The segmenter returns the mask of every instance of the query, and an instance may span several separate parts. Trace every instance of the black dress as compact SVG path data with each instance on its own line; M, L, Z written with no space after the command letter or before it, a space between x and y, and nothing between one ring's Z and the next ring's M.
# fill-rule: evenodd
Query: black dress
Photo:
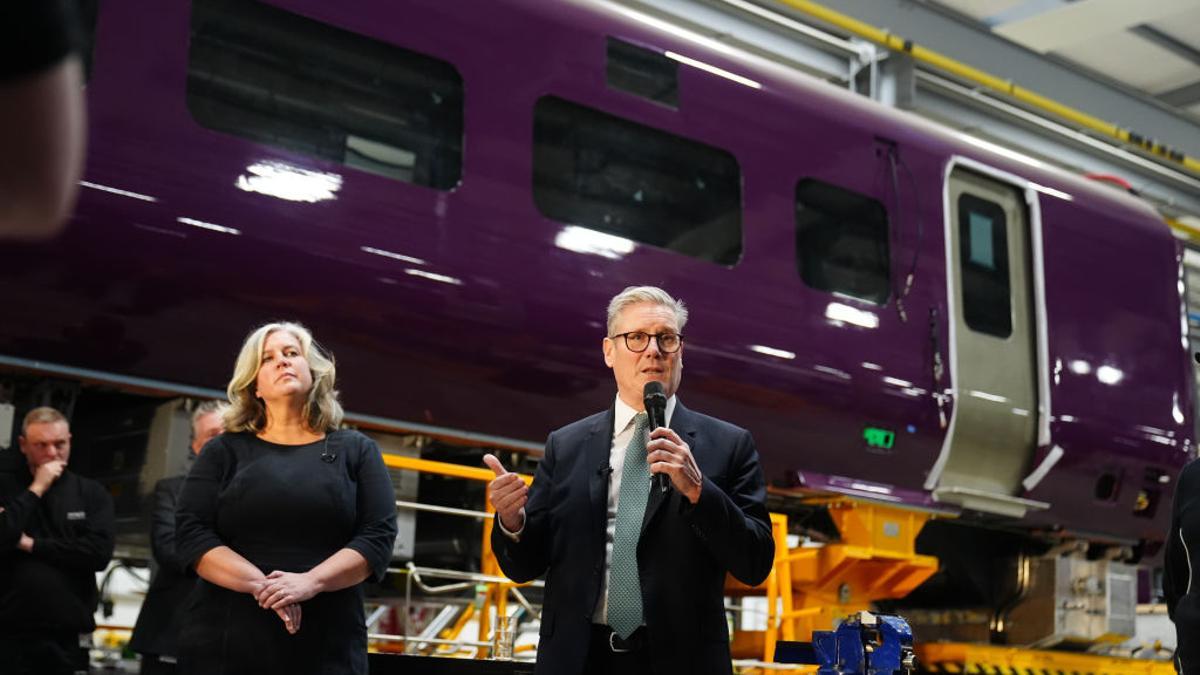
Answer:
M315 443L291 447L267 442L250 433L222 434L207 444L186 479L176 516L178 555L192 566L209 550L225 544L269 575L271 571L306 572L342 548L354 549L367 559L373 580L383 578L396 534L394 491L376 443L356 431L338 431ZM179 647L179 673L202 675L231 675L273 673L328 675L364 675L368 672L362 585L320 594L302 604L301 630L290 636L274 611L259 608L254 598L201 580L187 602Z
M1171 525L1166 544L1163 585L1165 603L1177 632L1176 669L1184 675L1200 675L1200 581L1193 577L1193 564L1200 564L1200 508L1200 461L1193 461L1184 467L1177 482L1171 517Z

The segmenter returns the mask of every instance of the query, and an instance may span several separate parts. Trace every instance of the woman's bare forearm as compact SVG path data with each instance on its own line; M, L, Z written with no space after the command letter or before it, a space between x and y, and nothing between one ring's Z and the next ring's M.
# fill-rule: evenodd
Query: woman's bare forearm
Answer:
M339 590L356 585L367 579L370 573L369 566L365 558L359 552L349 548L345 548L338 551L311 570L308 574L317 584L320 592L327 592Z
M219 546L206 552L196 564L196 571L199 576L209 582L236 592L253 594L260 588L266 576L256 566L227 546Z

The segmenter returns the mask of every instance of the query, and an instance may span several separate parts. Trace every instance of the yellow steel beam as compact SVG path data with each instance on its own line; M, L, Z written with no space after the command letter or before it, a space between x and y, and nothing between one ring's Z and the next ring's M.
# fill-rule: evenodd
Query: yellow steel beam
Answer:
M1200 175L1200 161L1176 149L1097 117L1070 107L1052 99L1021 87L1012 82L959 62L935 51L809 0L777 0L782 4L891 50L909 54L913 59L995 92L1006 95L1025 104L1052 114L1078 126L1112 138L1156 157L1168 160L1194 174Z
M383 457L385 464L391 468L429 473L482 481L489 481L496 476L490 469L483 467L474 467L392 454L384 453ZM532 483L533 477L528 475L521 474L521 479L528 484Z
M452 640L457 639L470 620L476 614L476 607L474 602L465 606L454 624L442 630L438 636L441 639L445 639ZM457 647L443 644L437 647L437 652L443 654L457 651Z
M1193 241L1200 241L1200 229L1174 218L1167 217L1166 221L1171 228L1184 235Z

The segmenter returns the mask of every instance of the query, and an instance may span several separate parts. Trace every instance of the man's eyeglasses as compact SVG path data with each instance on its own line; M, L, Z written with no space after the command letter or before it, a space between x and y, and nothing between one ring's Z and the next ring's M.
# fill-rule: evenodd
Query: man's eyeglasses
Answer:
M682 335L674 333L660 333L652 335L641 331L634 331L610 336L611 339L623 338L626 346L630 351L639 353L644 351L648 348L651 338L655 339L660 351L666 353L674 353L680 349L683 339Z

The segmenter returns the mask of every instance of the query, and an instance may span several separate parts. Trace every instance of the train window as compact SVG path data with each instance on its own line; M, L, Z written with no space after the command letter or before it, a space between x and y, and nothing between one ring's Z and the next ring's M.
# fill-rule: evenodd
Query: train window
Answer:
M630 93L673 108L678 108L678 62L652 50L644 48L610 37L607 41L607 82L610 87Z
M737 161L729 152L554 97L542 97L534 110L533 190L536 207L547 217L729 266L736 264L742 252L741 177Z
M890 266L887 212L880 202L864 195L817 180L805 179L798 183L796 191L796 259L800 276L808 286L881 304L885 303L890 293Z
M463 82L455 67L444 61L356 34L260 3L243 0L194 0L186 103L194 118L204 126L269 145L325 159L398 180L443 190L452 189L461 179L463 135Z
M1001 205L964 192L958 199L960 255L964 320L968 327L976 331L1004 338L1012 334L1011 301L1006 215Z

